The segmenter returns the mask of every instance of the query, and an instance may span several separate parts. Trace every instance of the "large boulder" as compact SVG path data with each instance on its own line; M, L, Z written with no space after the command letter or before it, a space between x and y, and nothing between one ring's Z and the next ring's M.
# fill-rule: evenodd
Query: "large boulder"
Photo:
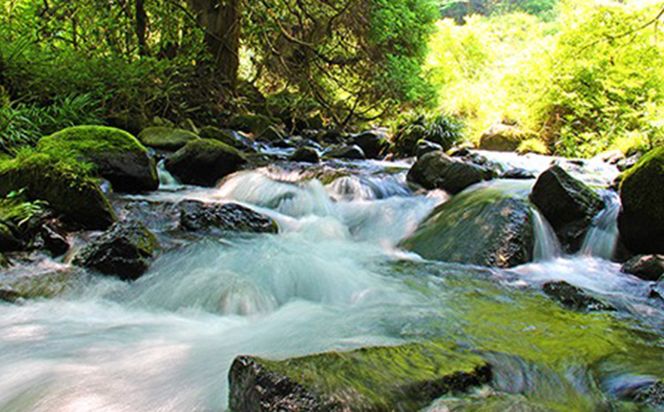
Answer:
M191 141L199 138L196 134L188 130L163 126L155 126L143 129L138 135L138 139L146 146L161 150L171 151L175 151L181 148Z
M446 393L464 391L486 383L491 379L491 368L483 359L469 351L438 343L415 343L400 346L367 348L348 352L332 352L279 361L243 356L234 361L229 374L230 390L229 408L236 412L315 411L408 411L419 410Z
M647 281L657 281L660 277L664 275L664 255L637 255L625 262L621 269L624 273L628 273Z
M530 199L539 209L555 231L564 248L571 253L578 251L592 220L605 205L598 194L585 184L574 178L559 166L555 165L548 169L540 175L535 184L530 195Z
M55 157L65 156L74 156L77 160L93 164L95 173L110 181L115 191L136 192L154 190L158 189L159 183L155 163L150 157L145 147L133 136L126 132L116 128L97 126L77 126L64 129L50 136L42 138L38 144L38 150L50 154Z
M493 125L486 131L482 135L480 139L479 148L483 150L496 151L516 151L524 140L528 139L529 135L516 126L502 123L498 123Z
M108 200L100 188L98 182L87 176L86 170L75 162L56 159L44 153L33 153L23 154L14 159L0 161L0 196L5 196L9 193L24 190L25 196L31 200L44 200L56 212L63 215L68 221L88 229L104 229L111 225L117 218Z
M178 207L180 211L180 227L188 231L203 232L225 231L255 233L275 233L279 230L277 224L270 218L243 206L234 203L220 204L208 204L194 200L186 200L179 203Z
M435 151L426 154L419 158L410 170L407 177L410 182L416 183L427 189L442 189L452 194L459 193L467 187L485 180L492 178L493 174L490 170L474 164L458 160L447 155L439 151Z
M240 169L246 162L244 155L236 149L218 141L209 139L199 139L189 143L166 160L166 169L176 177L181 183L205 186L213 186L223 177Z
M134 280L140 277L148 268L153 258L156 249L159 245L155 236L141 222L132 221L128 222L119 222L113 225L110 229L94 239L77 253L73 261L75 265L92 269L103 274L115 276L123 280Z
M371 131L366 131L357 135L352 138L352 144L361 148L367 158L374 159L378 158L385 153L389 146L389 142L385 133L379 130L375 130Z
M505 268L512 267L531 261L534 247L533 222L531 207L526 200L511 197L497 188L487 187L472 190L458 195L436 209L428 219L422 223L414 234L403 242L401 246L420 255L426 259Z
M620 188L620 195L622 203L622 210L618 219L620 235L626 247L634 253L649 254L657 253L664 254L664 147L660 147L649 152L632 168L625 172Z

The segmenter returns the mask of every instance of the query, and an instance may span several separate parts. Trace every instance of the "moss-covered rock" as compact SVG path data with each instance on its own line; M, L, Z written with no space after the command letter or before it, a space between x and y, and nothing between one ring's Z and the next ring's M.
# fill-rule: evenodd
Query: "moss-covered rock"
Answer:
M206 186L213 186L222 178L231 173L238 171L247 161L243 153L230 146L215 140L207 139L200 139L191 142L168 158L165 165L167 169L182 183Z
M200 138L196 134L190 131L182 129L162 126L156 126L143 129L138 136L139 141L146 146L162 150L171 151L175 151L181 148L191 141Z
M515 151L518 149L522 142L532 137L527 133L520 129L516 126L499 123L492 126L482 134L479 144L479 148L483 150L496 151Z
M402 242L402 246L427 259L499 267L512 267L531 261L534 244L532 212L529 203L524 200L511 197L500 190L489 187L481 188L457 195L434 211L430 217L425 221L411 237Z
M235 148L239 150L245 150L249 147L240 137L237 132L230 129L225 129L219 128L212 126L207 126L200 129L199 136L203 139L211 139L219 141Z
M640 159L638 163L624 174L620 188L620 195L623 207L619 217L619 228L621 237L624 243L632 252L647 254L655 253L664 254L664 147L660 147L649 152Z
M103 229L111 225L116 219L115 214L108 200L102 192L97 181L89 177L85 168L75 162L56 159L44 153L23 153L14 159L0 161L0 196L5 196L11 192L16 192L24 189L25 196L31 200L45 200L51 209L61 214L69 221L89 229Z
M426 128L420 124L413 124L400 129L394 137L394 150L396 155L402 157L407 157L415 155L418 142L422 140L426 140Z
M401 346L366 348L348 352L332 352L281 361L271 361L253 357L240 357L235 360L230 371L230 409L235 412L250 411L413 411L426 406L435 399L446 393L462 391L488 382L492 374L489 365L479 356L446 344L433 342L407 344Z
M65 157L72 156L81 161L93 164L95 173L110 181L115 190L126 192L136 192L154 190L158 189L159 183L155 163L150 157L146 149L135 137L120 129L100 126L77 126L64 129L50 136L42 138L38 144L38 150L49 154L55 157Z

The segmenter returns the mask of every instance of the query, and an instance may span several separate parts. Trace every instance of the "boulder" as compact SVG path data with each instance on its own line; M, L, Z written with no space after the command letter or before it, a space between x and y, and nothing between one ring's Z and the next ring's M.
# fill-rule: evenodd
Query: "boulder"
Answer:
M145 147L133 136L126 132L116 128L97 126L77 126L64 129L50 136L42 138L39 142L37 147L39 151L47 153L54 157L72 156L80 161L90 163L94 166L94 172L98 175L111 182L114 190L125 192L136 192L156 190L159 184L155 163L150 157Z
M448 156L442 152L436 151L426 154L416 161L416 162L410 170L407 177L410 182L416 183L427 189L442 189L452 194L458 193L470 186L493 177L493 173L489 170L471 163L464 162Z
M587 312L592 311L611 311L615 310L613 307L593 297L581 289L563 281L558 281L554 282L548 282L543 285L543 290L545 294L562 304L566 308L574 310Z
M167 159L165 165L167 170L175 176L181 183L213 187L220 179L229 174L238 171L247 161L243 154L234 148L218 141L209 139L199 139L189 143Z
M208 204L194 200L186 200L179 203L178 206L180 213L180 227L188 231L198 232L225 231L255 233L278 233L278 226L272 219L243 206L234 203L220 204Z
M325 155L330 158L347 159L353 159L358 160L365 159L365 155L363 151L359 146L355 145L349 145L345 146L341 146L334 148Z
M297 149L293 154L289 160L297 162L314 163L318 163L320 160L318 152L313 148L304 146Z
M123 280L134 280L140 277L148 268L153 258L156 249L159 245L155 236L140 222L132 221L128 222L119 222L113 225L110 229L94 239L77 253L73 260L75 265L91 269L106 275L115 276Z
M45 200L51 209L61 214L70 222L88 229L104 229L111 225L116 219L115 214L109 202L101 190L98 182L86 175L86 170L74 162L57 159L43 153L33 153L19 156L15 159L0 161L0 197L23 189L26 197L32 200Z
M191 141L199 139L199 136L190 131L183 129L161 126L156 126L143 129L138 136L139 141L146 146L162 150L171 151L175 151L181 148Z
M502 123L498 123L493 125L486 131L482 135L480 139L479 148L483 150L494 151L516 151L519 147L522 141L528 139L529 135L516 126Z
M572 253L578 251L592 220L604 206L601 197L585 184L575 179L559 166L555 165L548 169L540 175L535 184L530 195L530 199L538 208L551 225L567 252Z
M389 147L389 142L385 133L378 130L367 131L354 136L351 141L353 145L355 145L361 148L367 158L374 159L378 158L385 153L385 152Z
M533 222L531 207L526 200L511 197L500 190L490 187L482 187L455 196L449 201L438 207L427 220L422 223L415 233L400 245L406 249L414 252L426 259L505 268L512 267L531 261L534 247Z
M644 254L664 254L664 147L660 147L649 152L632 168L625 172L620 188L620 194L622 206L618 221L621 238L627 248L635 253Z
M431 142L423 139L417 142L416 151L416 158L420 158L428 153L438 151L442 152L443 150L442 146L436 143Z
M239 130L244 132L251 133L258 136L271 126L278 124L279 120L258 114L239 114L232 117L226 124L227 128L234 130Z
M243 356L234 360L229 373L230 393L229 406L234 412L289 411L412 411L422 409L439 397L447 393L465 391L488 382L491 378L491 368L483 359L467 350L458 349L450 345L435 343L414 343L400 346L367 348L348 352L332 352L279 361Z
M664 255L638 255L624 263L621 269L624 273L628 273L647 281L657 281L664 273Z
M207 126L200 129L199 136L203 139L211 139L219 141L240 150L247 150L251 148L247 143L249 143L236 132L230 129L223 129L212 126Z

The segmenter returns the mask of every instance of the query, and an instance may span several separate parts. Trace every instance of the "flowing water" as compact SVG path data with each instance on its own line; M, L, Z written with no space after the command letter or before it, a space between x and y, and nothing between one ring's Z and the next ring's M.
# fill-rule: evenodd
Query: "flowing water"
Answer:
M647 298L649 284L627 275L593 249L592 256L559 256L547 222L537 213L538 261L509 270L486 269L457 264L426 262L398 248L398 244L448 195L442 192L414 193L405 185L406 164L379 162L355 162L350 173L330 181L303 178L302 172L286 166L241 172L226 179L217 189L182 187L162 176L168 188L145 196L125 196L115 204L137 204L145 220L163 240L171 236L165 218L152 206L190 198L213 202L237 201L273 217L280 226L279 234L214 238L192 241L165 251L142 278L131 284L82 272L58 297L0 306L0 411L218 411L226 408L228 395L227 372L234 357L243 353L278 359L330 350L340 350L441 337L481 351L494 363L495 382L466 398L440 398L428 410L506 410L508 406L526 403L559 410L605 410L622 408L621 396L664 375L664 305ZM561 279L587 290L618 308L615 313L583 314L565 310L539 292L542 282ZM40 268L68 268L68 264L42 260ZM597 217L596 228L604 227L603 217Z

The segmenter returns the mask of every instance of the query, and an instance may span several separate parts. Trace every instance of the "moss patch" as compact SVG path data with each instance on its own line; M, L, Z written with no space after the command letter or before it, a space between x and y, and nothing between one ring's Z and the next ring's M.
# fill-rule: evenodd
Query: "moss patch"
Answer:
M188 130L168 127L157 126L155 127L150 127L145 129L139 134L138 138L144 145L158 149L167 150L178 150L189 142L199 138L196 134Z

